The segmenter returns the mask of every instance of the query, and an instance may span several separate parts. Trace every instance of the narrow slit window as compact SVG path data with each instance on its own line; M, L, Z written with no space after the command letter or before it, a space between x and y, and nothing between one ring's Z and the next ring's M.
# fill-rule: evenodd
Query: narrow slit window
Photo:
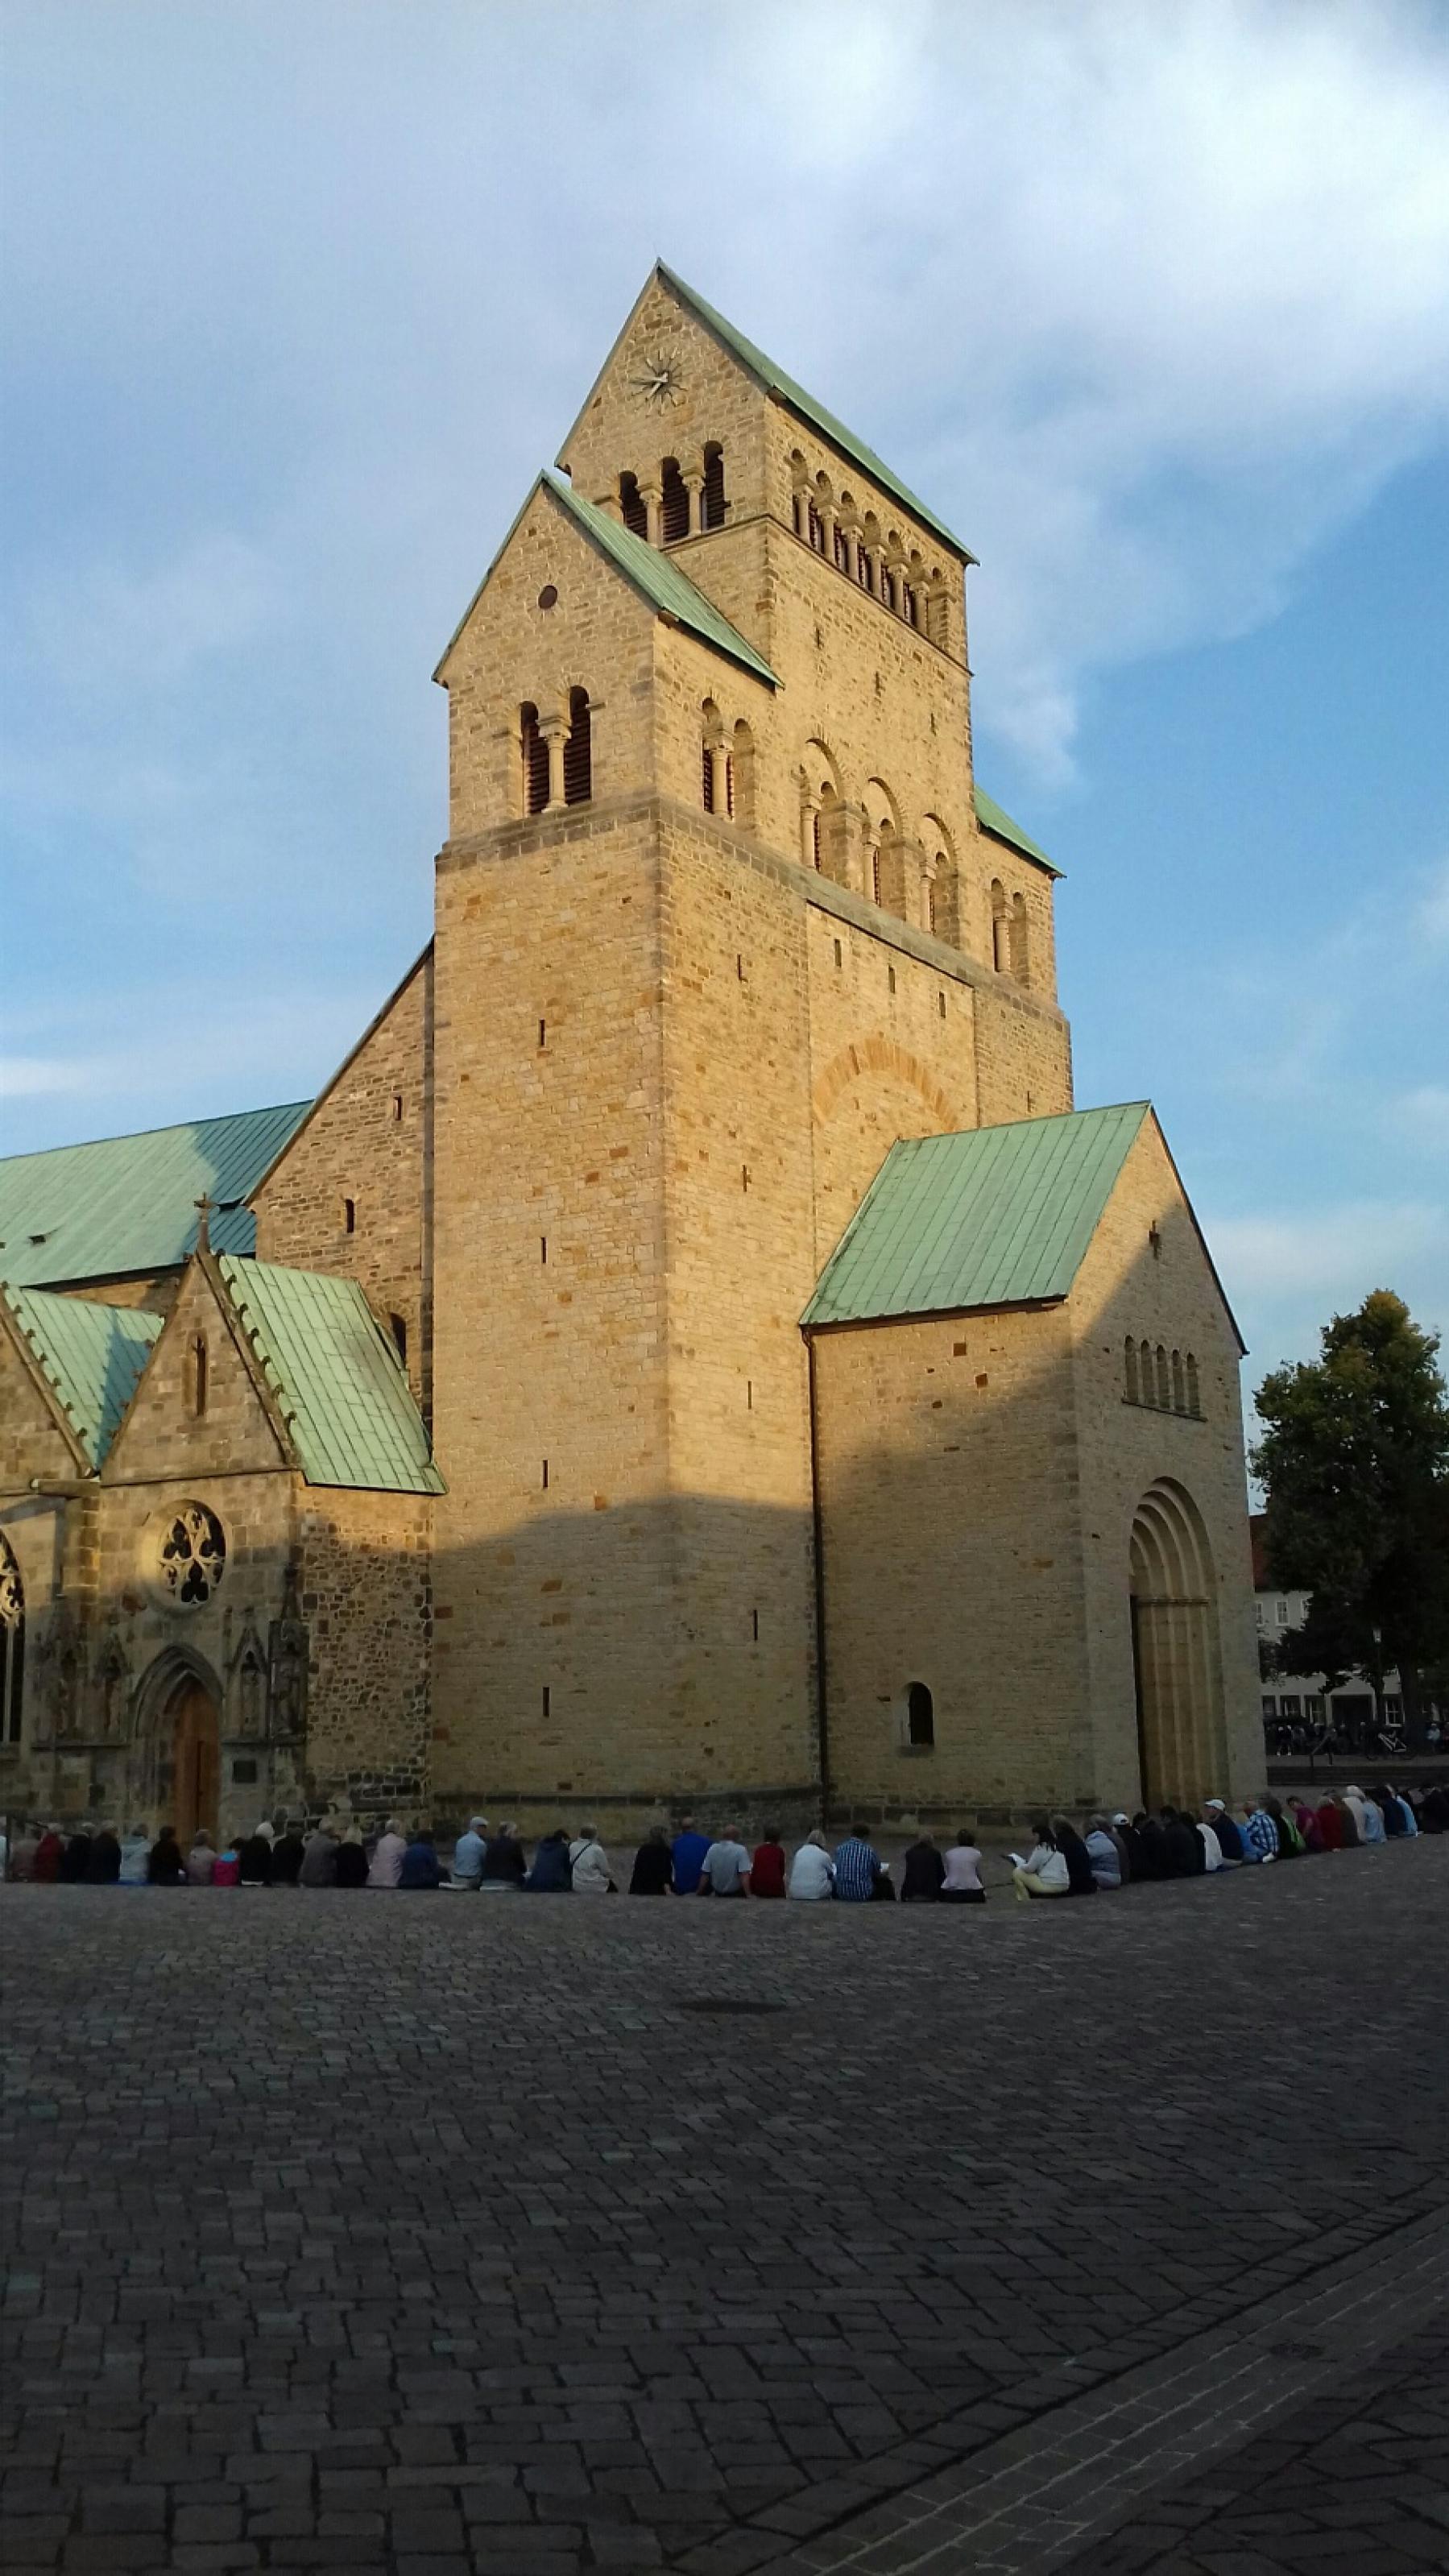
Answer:
M548 1244L546 1236L540 1236L540 1255L541 1263L547 1265L548 1255Z
M541 1051L546 1047L547 1038L546 1019L540 1018L538 1024L538 1046Z
M542 1490L548 1490L550 1481L548 1460L546 1456L542 1461L542 1476L541 1480Z
M205 1335L198 1335L193 1340L191 1354L191 1385L192 1411L195 1418L202 1419L207 1411L209 1392L209 1352Z
M394 1093L392 1099L392 1116L394 1123L401 1123L404 1113L404 1102L402 1093Z
M759 1609L755 1606L752 1610L752 1640L758 1643L760 1631Z
M405 1367L407 1359L407 1325L404 1317L396 1312L389 1315L389 1324L391 1335L400 1361Z
M356 1230L356 1204L354 1198L346 1197L342 1201L343 1227L345 1234L352 1235Z
M551 1687L544 1684L541 1695L542 1715L546 1720L550 1715L551 1711Z

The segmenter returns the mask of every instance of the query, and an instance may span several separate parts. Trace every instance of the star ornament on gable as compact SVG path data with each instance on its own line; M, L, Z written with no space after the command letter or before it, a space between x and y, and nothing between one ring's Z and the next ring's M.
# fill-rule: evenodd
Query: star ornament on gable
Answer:
M631 378L632 387L643 399L661 410L674 406L682 399L683 385L682 371L677 355L667 349L646 353L641 363L641 371Z

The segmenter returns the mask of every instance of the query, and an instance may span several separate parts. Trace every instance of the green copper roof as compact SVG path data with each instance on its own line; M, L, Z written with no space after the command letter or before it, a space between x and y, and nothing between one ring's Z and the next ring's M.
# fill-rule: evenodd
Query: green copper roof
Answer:
M150 1352L162 1329L163 1317L143 1310L125 1309L40 1290L6 1288L6 1302L40 1370L58 1400L92 1469L99 1469Z
M954 552L968 563L977 562L969 550L869 447L734 327L662 261L657 271L768 390L824 435Z
M210 1236L216 1250L248 1254L255 1244L255 1222L244 1202L307 1111L304 1101L0 1160L0 1278L19 1285L51 1284L156 1271L177 1267L195 1247L197 1201L205 1192L215 1203Z
M802 1321L808 1327L1065 1298L1150 1105L1135 1103L896 1143L826 1266Z
M671 557L615 520L572 488L562 476L547 471L540 479L575 518L583 530L656 608L773 687L781 685L771 667L696 586Z
M1055 878L1062 874L1047 855L979 785L974 785L973 790L975 812L979 826L1045 866Z
M218 1265L234 1309L286 1422L299 1466L309 1484L422 1493L446 1491L395 1347L377 1322L357 1282L223 1255Z

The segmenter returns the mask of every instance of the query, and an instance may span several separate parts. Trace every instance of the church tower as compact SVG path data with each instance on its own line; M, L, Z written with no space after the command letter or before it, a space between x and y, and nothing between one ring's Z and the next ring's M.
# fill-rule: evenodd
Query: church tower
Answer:
M449 1810L476 1796L564 1814L689 1802L814 1814L818 1795L818 1638L810 1370L799 1324L823 1265L894 1142L1070 1109L1069 1033L1055 1002L1051 863L973 784L964 546L870 451L661 265L652 273L559 455L529 495L438 667L450 706L450 831L438 860L434 1004L433 1415L447 1494L437 1501L433 1786Z

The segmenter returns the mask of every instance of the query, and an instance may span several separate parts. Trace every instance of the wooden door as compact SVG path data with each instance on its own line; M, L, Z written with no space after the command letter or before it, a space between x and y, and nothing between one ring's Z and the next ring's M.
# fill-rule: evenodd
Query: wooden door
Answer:
M205 1830L215 1839L218 1828L219 1778L219 1726L217 1710L210 1696L197 1684L187 1684L176 1704L173 1773L174 1826L184 1851L197 1831Z

